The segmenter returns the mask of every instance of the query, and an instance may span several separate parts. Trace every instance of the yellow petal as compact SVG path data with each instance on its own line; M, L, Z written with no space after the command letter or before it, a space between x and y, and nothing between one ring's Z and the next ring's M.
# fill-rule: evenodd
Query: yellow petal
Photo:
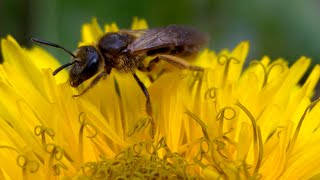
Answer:
M148 27L147 23L145 19L139 19L138 17L134 17L133 20L131 27L132 30L136 30L147 29Z
M81 46L86 45L90 45L95 44L98 40L103 34L103 32L98 23L96 18L93 18L91 23L84 24L82 27L81 33L82 35L82 42L78 45Z
M105 34L106 33L111 32L115 32L119 31L119 29L116 23L112 23L110 24L106 24L104 27Z

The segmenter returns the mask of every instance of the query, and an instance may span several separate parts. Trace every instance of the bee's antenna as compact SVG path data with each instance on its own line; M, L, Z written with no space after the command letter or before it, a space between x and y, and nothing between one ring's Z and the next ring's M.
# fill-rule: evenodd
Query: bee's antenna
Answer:
M68 50L61 46L57 44L49 42L35 38L31 38L32 41L42 44L54 47L59 48L70 54L73 58L76 58L74 54Z
M75 63L79 61L72 61L74 62L67 63L63 65L56 69L53 73L54 76L58 73L63 69L69 66L74 64Z

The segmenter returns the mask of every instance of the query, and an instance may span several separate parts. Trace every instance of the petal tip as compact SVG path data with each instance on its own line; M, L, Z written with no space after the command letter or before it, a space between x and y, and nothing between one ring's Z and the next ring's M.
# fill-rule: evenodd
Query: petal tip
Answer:
M131 27L132 30L147 29L148 27L147 21L146 20L142 18L138 18L136 15L134 18L133 16L133 19Z

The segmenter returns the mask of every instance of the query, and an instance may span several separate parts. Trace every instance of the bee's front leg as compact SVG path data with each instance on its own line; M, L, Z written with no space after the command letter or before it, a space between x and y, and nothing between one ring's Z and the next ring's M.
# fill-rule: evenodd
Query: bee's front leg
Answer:
M78 97L82 95L88 91L90 89L96 85L101 79L101 78L105 77L110 73L106 71L104 71L102 72L95 77L91 82L89 86L84 89L80 94L74 95L72 96L74 97Z

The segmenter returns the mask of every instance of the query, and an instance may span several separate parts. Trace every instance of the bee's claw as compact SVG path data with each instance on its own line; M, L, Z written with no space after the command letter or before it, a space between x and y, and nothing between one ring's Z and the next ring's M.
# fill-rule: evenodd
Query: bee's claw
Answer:
M76 98L80 96L82 94L78 94L76 95L72 95L73 98Z

